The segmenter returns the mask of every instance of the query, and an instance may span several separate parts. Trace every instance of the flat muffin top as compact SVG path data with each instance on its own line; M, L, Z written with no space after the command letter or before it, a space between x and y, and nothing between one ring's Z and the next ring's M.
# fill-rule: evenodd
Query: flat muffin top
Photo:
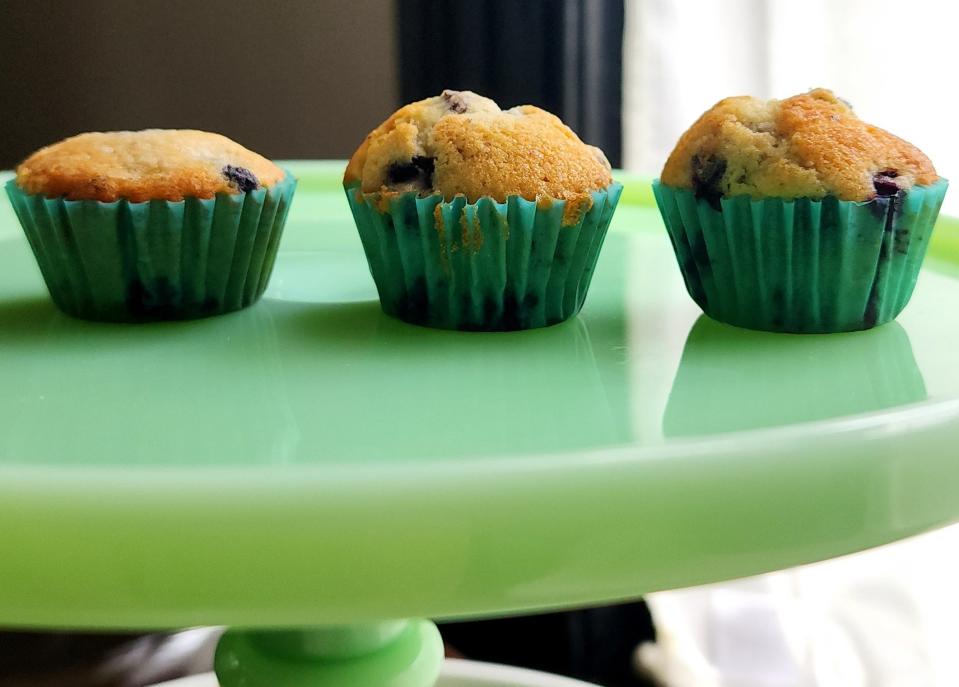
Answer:
M344 179L345 183L361 182L362 192L402 193L411 191L442 194L448 201L457 195L465 195L470 203L486 195L502 203L508 196L518 195L530 200L556 199L571 200L588 198L591 191L604 188L612 182L610 166L600 149L585 144L557 117L534 106L521 106L503 111L494 101L468 91L446 91L441 95L407 105L396 112L369 135L350 160Z
M269 187L283 179L285 173L269 160L218 134L192 130L168 130L153 129L140 131L98 132L81 134L40 149L19 165L16 171L16 183L27 192L76 200L86 199L110 202L123 198L135 203L155 199L180 201L187 197L210 198L219 193L237 194L254 190L262 186Z
M928 185L937 181L938 176L930 160L916 147L881 129L859 120L849 105L824 88L782 100L765 101L749 96L733 97L722 100L700 117L680 139L662 171L661 181L670 186L694 189L698 197L705 198L717 207L721 196L748 195L754 197L796 198L805 197L816 199L831 195L843 200L864 201L880 196L890 196L916 185Z

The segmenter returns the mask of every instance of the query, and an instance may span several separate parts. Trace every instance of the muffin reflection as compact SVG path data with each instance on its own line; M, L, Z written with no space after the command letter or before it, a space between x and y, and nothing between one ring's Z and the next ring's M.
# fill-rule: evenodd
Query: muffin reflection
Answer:
M924 381L914 358L907 332L896 322L868 331L839 335L785 335L746 330L722 324L701 315L689 333L663 419L663 432L666 437L698 436L792 424L865 413L925 400L927 396Z
M202 465L285 462L299 436L284 394L276 333L270 310L265 305L219 318L132 326L88 322L67 317L38 301L31 319L5 341L18 349L19 367L9 369L7 383L19 391L0 398L0 412L13 421L0 440L0 457L38 464L117 464L145 466ZM50 431L35 431L45 417ZM50 364L51 360L66 360L69 364Z
M593 348L606 342L592 342L585 322L578 317L555 327L512 333L467 333L414 326L394 320L369 307L290 308L275 320L288 354L284 357L285 384L306 446L323 446L328 460L456 459L462 457L533 454L621 442L625 429L611 410L607 386L599 373Z

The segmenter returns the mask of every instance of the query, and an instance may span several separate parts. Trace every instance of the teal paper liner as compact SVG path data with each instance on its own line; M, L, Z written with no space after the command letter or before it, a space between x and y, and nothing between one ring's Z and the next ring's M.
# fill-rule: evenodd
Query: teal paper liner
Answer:
M439 328L478 331L515 330L542 327L562 322L577 314L582 307L608 226L622 191L622 184L616 183L592 193L593 205L573 224L563 225L565 202L556 200L546 209L519 196L510 196L504 204L485 197L471 204L462 196L446 202L439 194L422 196L409 192L385 199L376 194L362 194L354 183L345 189L384 312L407 322ZM388 203L388 213L377 208L378 202Z
M289 173L279 184L242 194L219 194L211 199L188 198L179 202L160 200L136 203L123 200L108 203L91 200L68 200L23 192L12 179L5 188L36 258L53 302L66 314L85 319L111 321L143 321L198 318L234 311L251 305L263 294L269 281L286 218L297 182Z
M714 209L705 199L697 199L692 190L669 187L656 180L652 186L689 293L707 315L722 322L751 329L799 333L826 333L868 329L893 320L905 307L912 295L948 183L944 178L927 187L917 187L893 197L878 198L864 202L841 201L831 196L820 200L753 199L742 196L721 199L721 210Z

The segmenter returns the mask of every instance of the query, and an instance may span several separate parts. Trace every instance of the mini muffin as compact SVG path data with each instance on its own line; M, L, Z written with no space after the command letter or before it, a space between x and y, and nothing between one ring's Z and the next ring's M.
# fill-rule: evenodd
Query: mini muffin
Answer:
M680 139L653 188L691 297L708 315L720 321L754 329L794 332L833 332L867 329L894 319L909 302L947 185L926 156L912 145L859 119L848 104L824 88L786 99L765 101L750 97L725 98L703 115Z
M6 188L55 304L67 314L87 319L119 321L186 319L224 313L245 307L256 301L266 288L296 181L267 159L218 134L187 130L147 130L82 134L41 149L20 164Z
M445 91L441 95L404 106L369 135L350 160L343 181L384 312L409 322L442 328L470 330L512 330L546 326L566 320L581 309L603 240L622 188L612 180L610 165L601 151L584 143L554 115L529 105L502 111L495 102L471 92Z

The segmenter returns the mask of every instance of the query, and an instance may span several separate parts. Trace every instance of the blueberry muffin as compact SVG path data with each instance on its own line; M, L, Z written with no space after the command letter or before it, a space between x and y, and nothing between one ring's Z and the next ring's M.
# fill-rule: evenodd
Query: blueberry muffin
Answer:
M446 90L440 95L402 107L367 137L350 160L343 180L384 311L407 321L436 327L471 330L510 330L544 326L566 320L581 309L604 236L621 191L601 150L584 143L553 114L529 105L502 111L494 101L471 92Z
M188 130L147 130L82 134L41 149L22 162L6 188L56 306L68 314L87 319L127 321L195 318L237 310L256 301L266 288L296 181L272 162L219 134Z
M912 144L857 118L850 105L827 90L819 89L780 101L743 97L725 98L700 117L680 139L653 188L689 292L708 315L724 322L756 329L795 332L832 332L865 329L893 320L909 301L948 182L938 176L930 160Z

